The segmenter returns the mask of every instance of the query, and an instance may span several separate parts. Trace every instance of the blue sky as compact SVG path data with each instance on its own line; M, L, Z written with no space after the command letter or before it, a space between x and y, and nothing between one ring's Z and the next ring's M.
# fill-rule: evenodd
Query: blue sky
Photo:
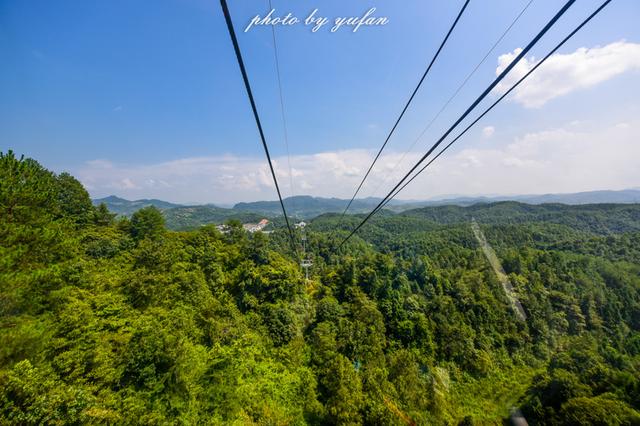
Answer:
M157 197L180 202L231 202L275 197L220 7L216 0L134 1L44 1L26 0L0 2L0 145L36 159L56 171L68 170L80 178L95 197L113 193L128 198ZM388 17L388 25L351 31L344 28L332 34L326 27L315 33L303 25L276 27L295 187L289 187L270 26L241 32L251 18L268 12L267 0L229 0L254 92L285 193L347 197L351 194L459 9L463 1L272 0L276 16L289 13L304 19L315 7L325 17L359 16L374 6L376 16ZM634 0L616 0L561 50L556 62L540 67L540 79L496 109L450 151L429 176L421 177L400 198L427 198L447 194L481 194L559 192L640 186L640 173L630 160L640 154L634 139L640 129L640 25L640 3ZM394 182L383 179L446 100L528 1L473 0L389 145L388 150L361 196L379 195ZM395 172L406 170L415 156L437 138L495 76L500 57L524 46L561 5L557 0L534 0L523 16L462 91ZM528 56L531 64L598 6L601 1L579 0Z

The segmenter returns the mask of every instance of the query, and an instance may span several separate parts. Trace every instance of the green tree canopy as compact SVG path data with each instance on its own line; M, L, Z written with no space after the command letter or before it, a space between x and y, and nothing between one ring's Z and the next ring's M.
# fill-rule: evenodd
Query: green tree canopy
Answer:
M146 238L154 239L162 235L165 231L165 223L161 211L154 206L149 206L139 210L132 215L130 228L133 238L139 241Z

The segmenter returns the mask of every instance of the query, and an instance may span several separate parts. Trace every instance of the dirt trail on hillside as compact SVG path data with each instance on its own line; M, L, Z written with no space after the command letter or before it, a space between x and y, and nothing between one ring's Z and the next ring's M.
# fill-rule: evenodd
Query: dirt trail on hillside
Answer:
M474 234L480 245L485 256L492 267L498 279L502 285L506 295L509 300L516 315L522 320L526 320L526 314L521 304L516 295L512 285L499 260L495 252L487 241L485 236L475 219L472 217L471 226Z

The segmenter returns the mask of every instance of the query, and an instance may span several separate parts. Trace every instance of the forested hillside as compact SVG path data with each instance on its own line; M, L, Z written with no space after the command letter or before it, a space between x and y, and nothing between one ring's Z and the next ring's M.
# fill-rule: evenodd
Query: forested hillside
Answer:
M0 424L238 424L501 425L518 408L532 425L589 424L640 425L640 207L612 205L573 207L550 205L536 211L518 203L501 203L464 209L445 207L382 214L338 251L337 243L360 218L325 215L314 220L307 229L309 252L315 263L307 283L281 229L269 235L245 233L234 220L229 233L221 234L212 226L181 232L167 231L162 214L154 207L143 208L128 218L115 218L105 205L94 206L82 185L69 174L54 175L33 160L0 154ZM476 218L497 254L527 315L523 322L514 314L468 223Z
M145 199L132 201L113 196L93 200L93 204L96 206L103 204L112 212L124 216L129 217L137 211L143 208L152 206L158 208L164 217L165 223L167 228L173 230L184 230L195 229L203 225L214 224L222 224L228 220L239 220L244 223L249 222L258 222L265 216L254 212L217 207L213 205L207 205L187 206L175 204L155 199Z
M532 205L509 201L486 204L478 204L467 207L449 206L431 207L412 210L402 213L403 216L422 218L439 223L444 224L468 222L472 216L480 222L495 224L546 223L565 225L578 230L584 230L600 234L634 231L640 230L640 204L591 204L572 206L560 204L552 204Z
M292 216L304 219L309 219L321 214L333 212L334 213L344 211L350 200L334 198L328 198L305 196L286 197L283 201L286 209ZM282 214L281 206L278 201L260 201L256 202L242 202L234 205L233 210L257 212L268 215L275 216ZM353 212L365 212L371 210L381 200L377 198L355 199L349 208ZM401 205L404 203L395 201L391 205Z
M97 206L104 203L108 209L114 213L125 216L129 216L138 210L145 207L153 206L161 210L171 209L172 208L181 207L180 205L156 199L143 199L131 201L113 195L110 196L93 200L93 204Z
M183 206L169 209L162 211L166 224L167 228L174 230L192 230L204 225L209 225L222 224L230 220L236 220L245 223L257 223L266 216L257 213L249 212L245 212L211 206Z

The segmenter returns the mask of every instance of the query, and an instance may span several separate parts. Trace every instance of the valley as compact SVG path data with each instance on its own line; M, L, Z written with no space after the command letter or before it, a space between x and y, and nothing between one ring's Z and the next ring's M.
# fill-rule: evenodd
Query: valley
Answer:
M112 213L104 203L94 206L83 186L69 174L52 174L34 161L16 159L11 153L0 156L0 353L0 422L7 424L72 423L353 424L502 424L518 412L531 424L638 424L640 417L640 204L531 205L514 202L428 207L380 214L339 250L338 242L363 216L326 213L309 220L305 228L306 255L313 263L307 280L293 254L283 222L274 220L270 233L244 231L241 220L229 219L223 234L212 224L174 232L165 226L166 211L149 204L128 215ZM503 277L496 275L471 227L473 217L502 266ZM500 281L506 276L525 314L519 318Z

